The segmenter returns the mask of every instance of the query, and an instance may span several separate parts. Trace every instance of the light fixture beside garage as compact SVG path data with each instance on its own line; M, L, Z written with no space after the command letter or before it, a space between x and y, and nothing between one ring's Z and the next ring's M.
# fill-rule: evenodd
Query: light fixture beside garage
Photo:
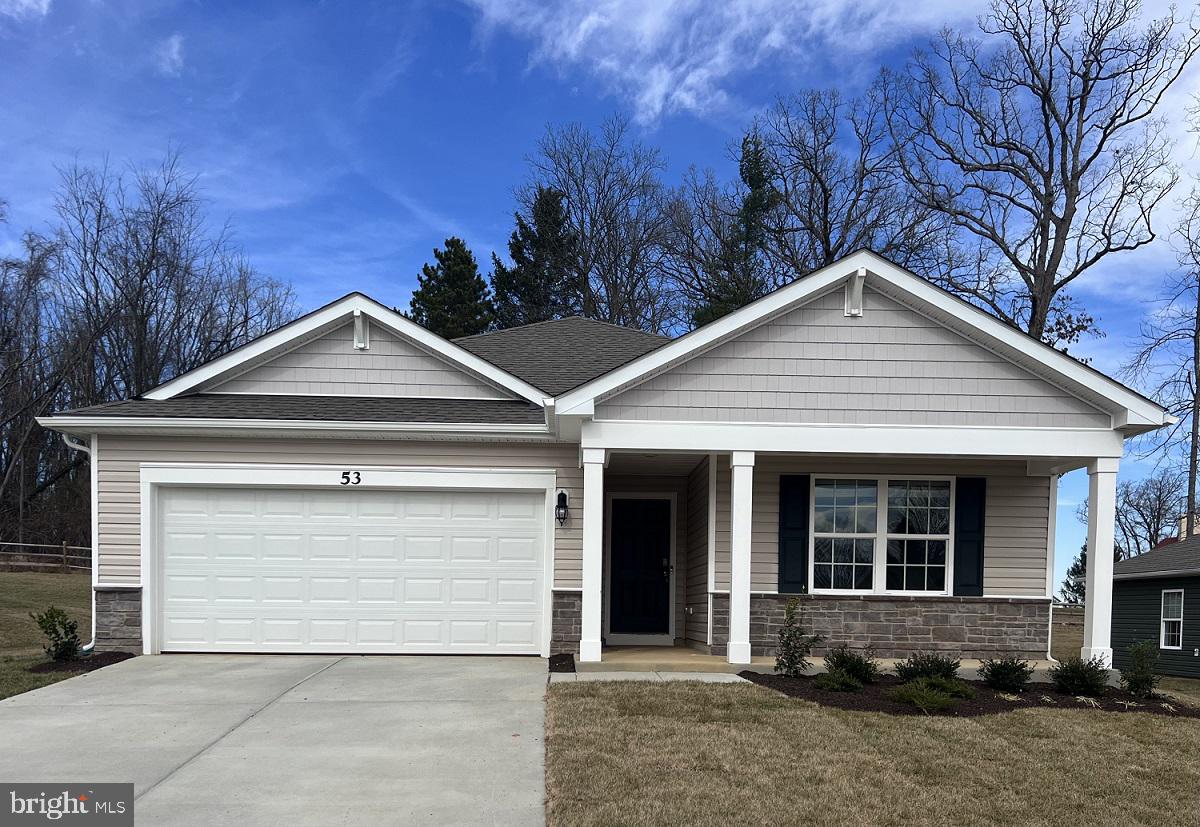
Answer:
M569 509L568 504L569 496L567 490L561 489L556 494L555 516L560 526L564 525L569 515Z

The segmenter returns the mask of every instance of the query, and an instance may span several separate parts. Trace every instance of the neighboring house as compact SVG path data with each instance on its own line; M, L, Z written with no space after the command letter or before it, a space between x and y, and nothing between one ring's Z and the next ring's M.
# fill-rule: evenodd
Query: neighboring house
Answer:
M1200 678L1200 536L1193 536L1115 563L1112 620L1112 641L1115 664L1120 667L1129 665L1128 646L1147 639L1157 645L1159 652L1158 670L1163 674Z
M1057 475L1084 466L1090 473L1090 548L1112 546L1117 468L1125 439L1170 422L1162 407L872 253L858 252L676 340L573 317L448 342L360 294L352 294L136 398L44 418L92 456L98 646L155 652L575 653L599 661L603 645L683 643L743 663L772 650L788 599L800 596L804 624L829 638L889 655L939 648L971 657L1006 652L1041 658L1047 651ZM1109 657L1111 558L1100 554L1089 575L1085 652Z

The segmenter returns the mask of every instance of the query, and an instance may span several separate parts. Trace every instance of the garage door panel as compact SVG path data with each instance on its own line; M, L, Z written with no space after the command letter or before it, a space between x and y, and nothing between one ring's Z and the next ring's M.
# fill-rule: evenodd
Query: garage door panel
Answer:
M162 649L170 651L373 652L539 652L541 647L545 548L544 495L520 492L163 489L160 502L163 573Z

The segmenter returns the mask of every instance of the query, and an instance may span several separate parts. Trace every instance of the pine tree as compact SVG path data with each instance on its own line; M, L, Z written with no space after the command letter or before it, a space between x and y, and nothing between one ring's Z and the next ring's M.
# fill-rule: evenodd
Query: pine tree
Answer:
M538 186L528 219L518 213L514 214L516 227L508 242L509 256L514 264L507 266L494 254L491 280L497 327L505 328L558 318L571 312L571 277L575 240L569 227L562 192L548 187Z
M435 264L424 264L410 303L410 315L418 324L447 339L476 334L487 330L493 320L493 313L486 283L479 273L477 262L473 254L461 239L453 237L446 239L443 250L434 249Z
M1060 590L1060 595L1064 602L1071 604L1083 604L1086 594L1086 572L1087 546L1085 542L1078 554L1067 569L1063 584Z

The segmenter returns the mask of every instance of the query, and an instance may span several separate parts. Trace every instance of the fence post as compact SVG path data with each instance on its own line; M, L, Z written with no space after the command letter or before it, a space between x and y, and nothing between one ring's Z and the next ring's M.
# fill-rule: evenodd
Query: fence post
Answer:
M67 548L67 544L64 538L61 542L62 566L62 573L67 574L70 570L68 565Z

